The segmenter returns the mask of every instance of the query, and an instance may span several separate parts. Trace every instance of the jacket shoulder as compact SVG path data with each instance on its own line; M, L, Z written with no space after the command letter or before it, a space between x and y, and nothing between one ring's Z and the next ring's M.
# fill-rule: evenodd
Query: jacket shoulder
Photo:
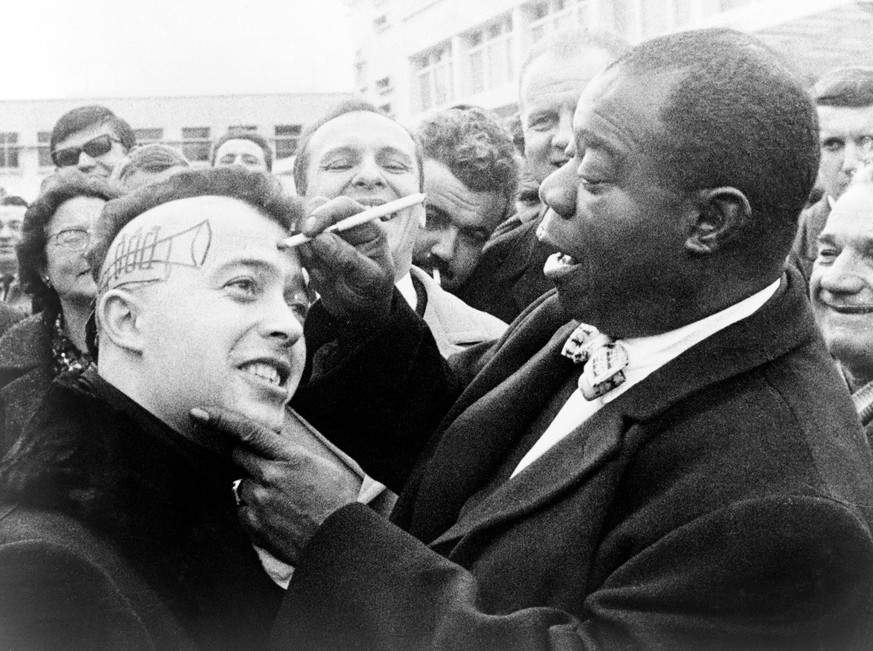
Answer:
M188 648L192 646L157 595L142 581L110 545L74 519L59 513L23 508L16 505L5 505L0 508L0 611L0 648L106 648L149 649L169 647Z

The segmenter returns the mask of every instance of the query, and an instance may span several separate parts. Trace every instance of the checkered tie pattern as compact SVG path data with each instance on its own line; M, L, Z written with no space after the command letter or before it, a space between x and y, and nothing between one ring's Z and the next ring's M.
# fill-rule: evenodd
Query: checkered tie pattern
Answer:
M578 381L578 387L586 400L593 400L607 394L625 381L624 369L628 363L628 354L622 343L598 331L595 327L583 323L577 327L566 341L561 353L577 364L584 364L584 370Z

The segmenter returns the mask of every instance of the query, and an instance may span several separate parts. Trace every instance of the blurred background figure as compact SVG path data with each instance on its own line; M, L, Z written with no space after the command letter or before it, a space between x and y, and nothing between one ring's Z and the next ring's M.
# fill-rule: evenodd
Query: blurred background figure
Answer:
M427 184L421 149L409 131L371 104L360 100L351 100L338 105L304 131L294 169L295 184L301 196L333 199L343 195L365 206L380 205L421 191ZM506 324L486 313L473 309L438 285L427 273L413 265L413 252L417 231L425 219L425 207L413 206L378 221L386 236L393 260L396 287L409 305L428 325L444 358L476 344L498 338L506 328ZM318 310L314 310L306 326L307 341L322 341L313 331L319 325Z
M425 227L417 232L412 262L438 279L442 286L452 293L462 294L464 284L477 264L486 241L498 225L512 213L518 180L519 163L510 133L499 121L496 115L479 107L451 107L424 120L415 132L424 161L424 190L427 195Z
M519 84L519 105L524 142L525 159L521 175L522 197L515 214L498 227L484 248L479 263L459 296L471 306L510 322L530 304L553 286L543 273L544 262L553 251L536 240L536 230L547 209L538 199L538 188L545 178L568 161L566 150L572 139L572 121L577 101L583 89L596 74L628 49L628 44L615 34L574 29L556 33L533 46L521 70Z
M134 132L126 121L118 117L106 107L98 105L89 105L74 109L64 114L55 124L51 134L50 147L52 160L58 169L71 167L75 167L84 174L109 178L115 168L135 145L136 140Z
M85 331L96 289L85 254L90 241L92 227L105 202L122 194L106 180L82 174L75 170L68 170L52 177L39 196L26 211L17 252L20 282L23 290L32 300L35 314L16 324L0 338L0 408L3 418L0 428L0 452L4 452L15 441L24 425L37 408L52 379L65 371L83 368L91 364L85 343Z
M190 167L189 161L179 152L171 147L161 144L149 144L134 149L122 162L116 169L113 176L128 192L147 184L163 180L182 169Z
M824 74L813 87L812 96L817 108L821 157L816 189L822 195L800 215L798 235L791 251L805 277L809 278L817 252L817 237L824 227L833 204L846 190L862 158L873 150L873 68L854 66L834 69Z
M3 197L0 201L0 300L8 306L26 313L30 313L30 298L22 292L18 275L18 261L15 248L20 240L25 211L27 207L27 203L23 198L14 195Z
M213 167L220 167L232 165L241 165L251 170L268 172L272 172L273 156L272 149L268 141L258 133L246 131L229 131L217 140L212 148L211 163Z
M817 253L810 280L810 294L815 317L829 351L834 356L852 392L856 394L873 381L873 261L868 253L873 249L873 158L870 162L859 168L851 184L835 202L818 239ZM862 407L873 403L873 396L868 396ZM867 424L868 437L873 433L873 424ZM864 393L873 393L873 386Z

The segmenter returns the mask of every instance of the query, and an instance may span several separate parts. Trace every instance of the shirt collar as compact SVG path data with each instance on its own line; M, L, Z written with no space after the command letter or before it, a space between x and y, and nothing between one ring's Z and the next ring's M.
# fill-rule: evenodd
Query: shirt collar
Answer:
M409 272L396 282L396 287L413 310L416 310L417 304L417 297L411 276Z
M746 298L720 311L694 322L668 332L650 336L625 339L620 341L628 353L629 362L625 370L627 382L602 398L603 402L609 402L636 383L698 343L730 325L750 316L764 305L777 292L781 281L777 280L765 288Z

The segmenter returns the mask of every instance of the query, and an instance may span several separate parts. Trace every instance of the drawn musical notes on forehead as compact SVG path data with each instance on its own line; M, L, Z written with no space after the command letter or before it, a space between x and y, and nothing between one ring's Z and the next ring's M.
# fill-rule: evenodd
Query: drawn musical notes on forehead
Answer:
M167 234L168 229L159 225L145 227L128 234L120 234L111 248L100 281L100 289L113 288L134 283L138 284L163 281L168 279L174 267L197 268L203 267L212 242L212 230L208 220L203 221L180 232Z

